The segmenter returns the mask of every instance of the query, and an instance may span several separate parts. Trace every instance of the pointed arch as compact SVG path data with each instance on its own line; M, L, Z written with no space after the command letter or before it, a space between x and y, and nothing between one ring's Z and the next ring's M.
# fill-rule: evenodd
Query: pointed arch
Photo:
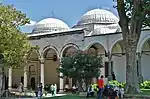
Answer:
M64 45L61 50L60 53L60 58L63 57L64 52L67 48L72 47L73 47L77 50L80 50L78 46L76 44L72 43L67 43L69 44Z
M148 41L150 39L150 35L145 35L147 36L143 37L145 39L141 40L141 43L140 41L137 47L137 52L142 52L142 50L144 43Z
M123 38L119 38L119 39L113 41L110 47L109 51L112 52L114 46L119 42L123 41Z
M91 42L86 46L84 50L88 50L92 45L98 44L103 47L106 52L108 51L106 47L103 43L101 43L98 41L93 41Z
M59 57L59 52L55 46L53 45L49 45L45 47L44 48L42 52L42 56L44 57L47 51L49 51L51 49L55 51L57 55L58 59Z

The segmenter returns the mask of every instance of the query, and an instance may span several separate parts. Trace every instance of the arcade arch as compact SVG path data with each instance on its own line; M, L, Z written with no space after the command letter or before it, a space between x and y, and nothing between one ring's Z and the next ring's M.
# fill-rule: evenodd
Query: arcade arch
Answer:
M87 47L86 52L91 55L101 56L103 60L104 63L107 59L105 56L106 52L106 48L105 50L104 46L99 43L95 43L97 42L94 43ZM105 69L106 70L108 70L108 68L101 68L100 67L101 75L105 75ZM97 78L93 78L93 83L97 83ZM104 65L104 67L105 67L105 66ZM106 77L107 76L105 76L105 77Z
M111 68L112 70L110 71L113 71L115 75L117 80L119 79L119 81L124 82L125 80L126 71L125 73L126 68L125 53L124 47L123 44L124 46L123 40L119 40L112 46L111 51L112 59L110 60L112 60L111 64Z
M57 68L59 68L59 61L58 52L56 48L52 46L47 47L46 50L45 48L43 52L44 64L44 83L45 85L52 84L57 84L58 87L59 85L59 73L57 72Z
M144 76L143 80L149 80L150 77L149 72L149 68L150 60L149 62L150 56L150 38L148 38L144 43L142 46L141 51L141 62L142 72L143 78Z
M87 50L89 54L99 55L103 56L101 55L105 55L106 51L104 47L104 46L99 43L93 43L93 44L89 46Z
M74 44L69 44L71 45L67 45L62 49L61 53L61 57L65 57L74 55L75 54L76 54L79 49L79 47L78 46ZM73 79L71 78L66 77L65 76L64 81L65 88L69 88L69 89L73 87L71 86L75 84L75 83Z

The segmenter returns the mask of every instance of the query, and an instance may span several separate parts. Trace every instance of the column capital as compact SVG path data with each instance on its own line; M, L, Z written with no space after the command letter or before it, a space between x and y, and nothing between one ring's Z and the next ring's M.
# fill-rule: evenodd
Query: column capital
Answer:
M137 52L136 54L137 60L141 59L142 53L141 52Z
M111 61L112 55L112 53L108 51L106 54L109 61L110 59Z
M42 58L44 57L40 58L40 63L43 64L44 64L44 58Z

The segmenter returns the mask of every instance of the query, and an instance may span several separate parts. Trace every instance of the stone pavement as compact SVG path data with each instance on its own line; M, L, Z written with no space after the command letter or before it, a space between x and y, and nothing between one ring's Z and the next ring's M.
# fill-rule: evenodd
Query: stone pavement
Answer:
M22 93L21 96L25 95L28 96L32 96L29 98L15 98L16 99L38 99L34 96L36 96L34 92L33 93L31 92L25 92L27 93ZM52 96L49 92L46 96L44 93L42 97L44 98L53 97L55 96ZM55 97L67 95L65 94L56 94ZM11 92L16 95L20 95L20 93L18 92ZM11 99L10 97L9 99ZM13 98L13 99L14 99L14 98Z

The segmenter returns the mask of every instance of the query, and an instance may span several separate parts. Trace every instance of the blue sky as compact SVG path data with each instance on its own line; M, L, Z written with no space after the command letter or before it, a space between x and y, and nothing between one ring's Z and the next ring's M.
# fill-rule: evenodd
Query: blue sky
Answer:
M113 8L114 2L113 4L113 0L0 0L2 3L7 4L13 4L17 9L23 11L21 12L26 13L27 17L29 17L32 21L34 25L34 22L37 22L44 18L53 17L51 16L58 18L62 20L70 26L70 27L77 23L81 16L88 11L95 8L99 8L108 9L113 12L116 10ZM23 31L30 32L32 30L33 26L29 25L31 26L27 26Z

